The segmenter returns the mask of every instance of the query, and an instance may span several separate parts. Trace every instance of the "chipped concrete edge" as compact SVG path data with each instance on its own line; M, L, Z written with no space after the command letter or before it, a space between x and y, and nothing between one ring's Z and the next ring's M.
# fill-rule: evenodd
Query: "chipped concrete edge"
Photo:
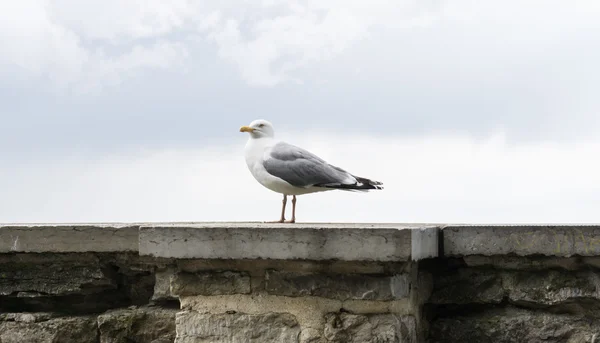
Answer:
M50 252L59 253L82 252L137 252L141 255L179 259L192 258L217 259L283 259L370 261L416 261L440 256L497 255L513 255L522 256L539 255L565 257L577 255L584 256L600 256L600 224L576 225L567 224L511 225L449 225L427 224L363 224L359 223L319 224L295 224L231 223L221 222L217 223L142 223L84 224L0 224L0 253L30 252L37 253Z

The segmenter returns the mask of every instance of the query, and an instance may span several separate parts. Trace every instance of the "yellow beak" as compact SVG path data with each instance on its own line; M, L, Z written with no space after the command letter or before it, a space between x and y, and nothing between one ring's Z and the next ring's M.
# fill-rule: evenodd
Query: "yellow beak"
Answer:
M253 132L254 130L254 129L248 126L243 126L240 128L240 132Z

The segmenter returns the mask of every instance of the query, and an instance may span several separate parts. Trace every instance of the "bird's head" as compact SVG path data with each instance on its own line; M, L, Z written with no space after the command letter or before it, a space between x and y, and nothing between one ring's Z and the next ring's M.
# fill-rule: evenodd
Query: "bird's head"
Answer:
M251 136L253 138L274 137L274 131L273 127L271 123L263 119L259 119L254 121L247 126L243 126L240 128L240 132L248 132Z

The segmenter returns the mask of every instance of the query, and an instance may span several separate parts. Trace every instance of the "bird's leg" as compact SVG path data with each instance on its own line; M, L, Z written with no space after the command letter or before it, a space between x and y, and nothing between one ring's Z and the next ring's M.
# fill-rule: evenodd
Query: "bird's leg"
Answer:
M282 208L280 220L281 223L285 222L285 212L287 200L287 196L285 193L283 196L282 204Z
M285 221L285 212L287 200L287 195L285 194L283 195L282 206L281 215L280 220L276 221L271 221L266 223L284 223Z
M293 204L292 211L292 216L291 220L285 222L290 223L295 223L295 219L296 203L296 197L297 196L293 195L292 200L292 206Z

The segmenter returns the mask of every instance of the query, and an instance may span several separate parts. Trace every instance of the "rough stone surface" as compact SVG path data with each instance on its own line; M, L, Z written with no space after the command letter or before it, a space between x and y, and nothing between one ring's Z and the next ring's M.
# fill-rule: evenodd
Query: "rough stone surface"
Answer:
M409 276L406 274L402 274L391 276L382 276L351 274L326 274L302 273L275 271L267 271L265 279L265 289L269 294L291 296L295 297L302 296L315 296L343 300L351 299L366 300L388 300L404 298L408 297L410 286Z
M52 313L40 312L35 312L33 313L0 313L0 321L9 321L30 323L47 321L52 318L56 317L56 315Z
M580 269L583 265L580 259L575 257L566 258L562 257L534 257L512 256L496 255L492 256L472 255L462 257L465 264L470 267L491 267L499 269L532 270L540 270L552 268L557 269L573 270Z
M5 343L98 343L98 336L95 317L66 317L64 318L56 318L38 322L26 322L10 321L0 322L0 342Z
M438 318L432 322L429 339L430 343L453 343L457 342L486 343L490 342L503 343L576 343L598 342L600 334L600 322L596 319L589 319L582 316L563 315L513 309L500 309L482 313L475 313L470 316L459 316L448 318Z
M116 283L110 270L104 269L97 261L75 260L63 261L57 263L51 259L38 264L27 263L20 263L16 261L7 261L3 263L0 257L0 295L9 295L21 292L35 292L50 295L88 294L106 289L116 288Z
M111 308L145 304L151 296L154 285L154 276L150 271L154 268L147 265L148 261L140 261L139 256L127 253L123 254L83 253L13 253L11 254L0 254L0 312L15 312L19 311L38 312L56 312L84 314L101 312Z
M333 313L325 315L326 323L324 333L324 337L327 342L344 343L417 343L416 327L416 323L413 317L407 316L402 317L391 314L363 315L359 315L344 313Z
M225 272L205 271L207 272L187 273L176 273L171 280L170 287L170 293L179 296L198 295L213 295L236 294L249 294L251 289L250 282L250 277L247 273L226 271Z
M177 299L175 295L171 293L171 282L176 272L175 268L170 267L170 268L159 269L155 271L155 278L154 291L152 295L152 301L157 302L171 301Z
M261 315L239 314L206 314L190 311L178 313L176 321L177 333L176 343L260 343L299 342L300 328L294 316L286 313L270 313Z
M81 224L65 225L0 225L0 253L15 252L57 252L61 253L72 252L113 252L138 251L138 226L134 225L100 224L87 225Z
M566 257L575 255L588 256L595 256L600 255L600 226L578 226L574 225L566 226L531 225L527 226L477 226L448 226L443 229L444 256L484 255L488 256L513 254L522 256L535 255L542 255Z
M487 269L471 269L463 268L435 277L432 293L428 302L435 304L457 304L480 303L500 303L503 299L505 295L505 290L502 286L502 281L501 277L497 272Z
M104 343L249 342L354 343L422 342L416 338L428 338L430 342L600 342L600 226L447 226L442 230L443 242L438 242L439 229L433 225L302 224L290 225L209 223L205 224L114 225L0 226L0 342Z
M530 271L526 270L503 270L472 268L461 268L435 278L433 293L427 302L435 304L464 304L483 303L496 304L506 300L518 305L540 307L571 303L575 301L585 301L587 306L592 300L600 303L600 272L590 270L570 271L563 271L551 269Z
M110 311L98 316L98 327L100 334L100 343L154 343L173 342L175 338L175 317L178 310L172 309L163 309L151 307L152 308L141 308Z
M412 245L411 229L424 227L415 226L383 224L259 224L205 223L207 224L184 224L140 226L140 254L168 258L244 259L291 259L327 260L332 259L348 261L406 261L411 259ZM435 234L420 236L419 243L430 247L429 239L437 239L437 230Z

